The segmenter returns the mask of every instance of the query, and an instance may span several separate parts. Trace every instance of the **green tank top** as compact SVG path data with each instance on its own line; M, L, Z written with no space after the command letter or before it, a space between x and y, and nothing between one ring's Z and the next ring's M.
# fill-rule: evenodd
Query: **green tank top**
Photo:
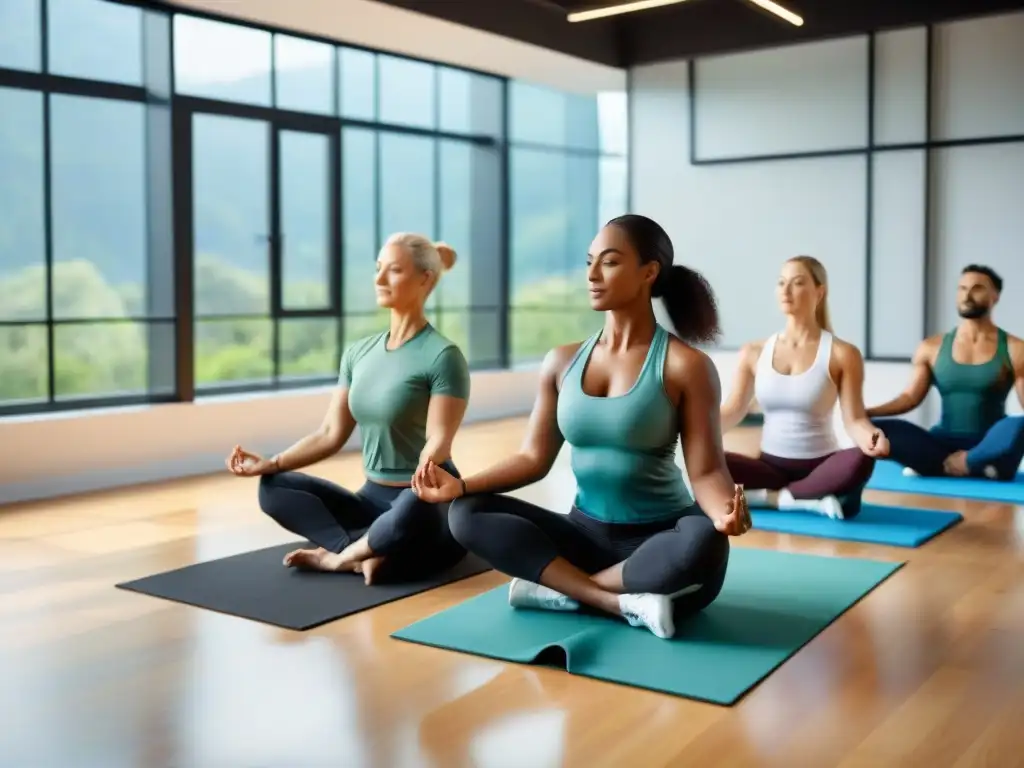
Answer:
M355 341L346 350L341 360L339 386L348 389L349 409L359 428L365 474L369 479L381 482L408 482L419 463L419 456L426 443L426 424L430 397L439 394L468 400L470 388L470 375L467 363L459 347L428 325L395 350L387 350L388 331Z
M674 457L679 435L679 416L664 387L664 368L670 340L668 333L658 325L636 383L627 393L616 397L597 397L586 394L582 387L583 373L601 333L597 333L581 345L564 375L557 403L557 422L562 434L571 447L571 463L577 484L576 507L585 514L605 523L639 523L676 518L694 502Z
M945 335L932 370L933 381L942 398L941 418L937 427L941 430L949 433L969 435L981 435L1006 415L1006 401L1015 381L1006 332L997 328L997 346L995 354L989 361L975 365L958 363L953 358L953 346L956 330Z

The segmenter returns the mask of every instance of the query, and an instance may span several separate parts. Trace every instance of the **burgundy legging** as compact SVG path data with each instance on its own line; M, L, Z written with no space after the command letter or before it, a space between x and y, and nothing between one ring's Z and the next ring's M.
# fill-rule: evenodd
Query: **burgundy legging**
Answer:
M857 448L849 448L821 457L810 459L794 459L778 457L763 453L757 458L726 452L727 466L734 481L749 489L788 490L795 499L817 499L832 495L840 498L848 519L859 511L860 494L870 477L874 468L875 459L866 455Z

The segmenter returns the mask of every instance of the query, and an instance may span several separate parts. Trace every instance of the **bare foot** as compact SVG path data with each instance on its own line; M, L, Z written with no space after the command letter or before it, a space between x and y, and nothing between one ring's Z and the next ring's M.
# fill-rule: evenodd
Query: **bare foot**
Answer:
M287 567L295 567L301 569L333 572L354 570L352 562L346 563L338 554L330 552L322 547L315 549L298 549L287 554L283 560L283 564Z
M373 557L361 562L359 571L364 575L364 581L367 586L372 585L374 578L374 574L384 561L384 557Z

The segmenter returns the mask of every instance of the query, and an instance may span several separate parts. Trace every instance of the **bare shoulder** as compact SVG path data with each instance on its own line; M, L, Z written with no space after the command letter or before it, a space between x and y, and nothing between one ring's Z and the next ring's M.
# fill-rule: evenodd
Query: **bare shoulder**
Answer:
M767 342L767 339L761 339L759 340L751 341L744 344L740 349L740 362L753 367L762 353Z
M541 366L541 378L546 382L554 383L557 388L560 383L573 359L584 342L580 341L553 348L546 354Z
M912 361L915 365L932 365L941 347L944 338L943 334L935 334L925 339L920 343L913 356Z
M832 352L838 362L844 366L852 364L854 365L863 363L863 355L860 349L855 345L837 337L833 337Z
M1007 333L1007 339L1008 349L1012 362L1017 366L1024 366L1024 340L1011 334Z
M719 377L717 368L710 355L684 342L673 335L670 340L667 356L665 370L666 379L677 389L684 389L689 384L697 381L718 383Z

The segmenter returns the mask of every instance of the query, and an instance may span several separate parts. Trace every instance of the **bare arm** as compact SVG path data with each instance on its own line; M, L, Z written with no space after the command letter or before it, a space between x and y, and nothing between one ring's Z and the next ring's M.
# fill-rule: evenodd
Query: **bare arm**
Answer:
M564 438L559 430L556 417L559 380L578 345L568 345L551 350L546 356L541 368L538 392L527 427L527 432L520 450L506 459L481 472L466 478L464 486L465 493L488 493L505 492L526 486L543 478L550 470L564 442Z
M432 395L428 407L426 430L427 441L420 455L420 464L430 461L440 465L451 457L453 441L467 410L468 401L463 398L444 395Z
M727 468L722 441L720 418L721 386L717 370L708 355L680 344L674 344L670 358L669 373L673 387L678 389L680 396L679 413L681 425L681 441L685 463L696 501L709 517L715 520L732 512L735 484Z
M912 370L909 383L902 393L895 398L881 405L866 409L867 417L872 418L902 415L915 409L924 401L932 382L931 366L934 354L934 340L929 339L922 342L916 350L912 359Z
M741 350L736 370L733 377L732 386L728 397L721 407L720 414L722 432L726 432L736 427L747 415L754 397L755 389L755 371L756 361L761 351L761 343L746 344Z
M1015 390L1020 404L1024 407L1024 340L1011 336L1009 344L1009 350L1015 378Z
M340 387L335 390L323 421L318 429L300 440L284 451L273 457L271 461L276 471L289 471L296 470L312 465L337 453L350 438L356 425L348 404L348 387Z
M863 357L857 348L845 342L838 342L834 348L840 370L839 387L839 400L845 426L849 435L863 451L869 452L873 443L872 439L877 430L868 418L863 399L864 367Z

